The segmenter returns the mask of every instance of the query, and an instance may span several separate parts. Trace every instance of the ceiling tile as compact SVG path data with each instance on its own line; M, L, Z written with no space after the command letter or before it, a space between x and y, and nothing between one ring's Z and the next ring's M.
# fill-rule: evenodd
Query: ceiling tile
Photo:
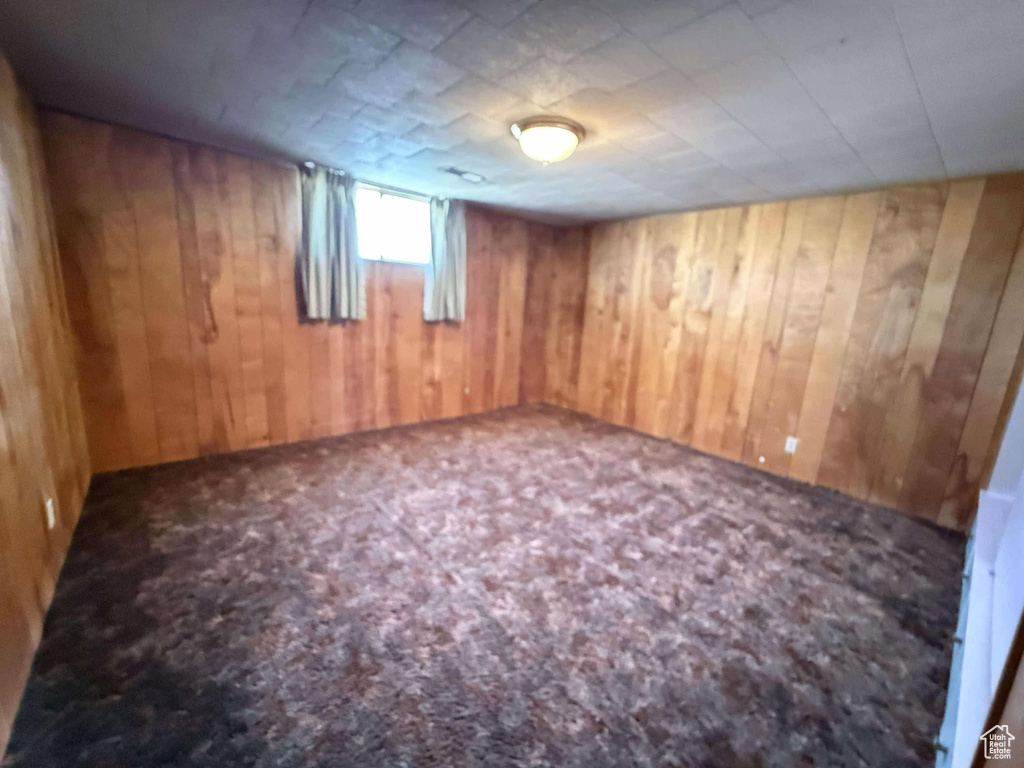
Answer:
M462 106L442 97L423 97L416 94L410 94L398 104L391 108L393 111L412 118L419 122L435 127L444 126L470 111Z
M310 159L346 168L359 176L429 194L454 194L547 219L580 220L820 193L916 179L1019 169L1024 162L1024 0L891 0L841 1L837 0L574 0L174 0L3 0L0 44L36 100L68 111L278 159ZM558 112L581 121L589 133L573 158L544 168L523 156L508 129L512 121L541 112ZM488 183L471 186L443 172L450 165L481 173Z
M502 27L506 25L538 1L536 0L456 0L459 4L496 26Z
M790 161L792 166L821 190L846 190L879 185L879 180L860 156L851 149L842 155L817 157L813 159L803 159Z
M566 64L566 69L572 72L592 86L610 91L620 88L651 76L667 68L666 63L641 41L629 34L622 34L587 51Z
M375 131L385 132L397 136L407 132L416 127L419 123L416 119L402 114L394 110L381 108L371 104L366 106L352 118L352 122L369 128Z
M840 43L849 37L885 27L895 28L895 15L888 0L857 0L853 3L846 0L791 0L775 9L757 16L755 23L771 41L776 50L785 56L792 56L802 52Z
M358 112L364 106L364 102L327 87L298 81L292 87L285 97L277 101L283 106L290 109L300 108L314 110L321 114L329 113L339 117L350 117Z
M463 69L484 77L496 80L537 57L537 51L530 46L514 39L498 28L479 18L475 18L462 27L435 50L438 55Z
M617 90L614 95L617 101L633 110L649 116L657 115L673 111L683 104L702 97L702 94L692 81L684 75L674 70L667 70L659 74Z
M651 123L646 127L639 127L629 133L618 138L617 142L620 146L629 151L645 157L660 157L670 153L685 150L690 146L679 137Z
M498 121L472 114L468 114L449 124L448 129L454 135L465 141L484 143L506 135L507 127Z
M552 60L563 63L585 51L617 35L621 30L620 25L604 13L596 4L578 0L541 0L508 25L505 30L514 37L537 48Z
M379 65L375 73L376 78L393 82L401 82L422 94L435 95L449 88L465 76L465 72L434 54L426 51L409 42L403 42Z
M651 47L686 74L694 74L721 66L769 50L768 43L765 37L738 5L732 3L680 28L654 39L651 43Z
M768 146L788 157L786 153L808 145L830 141L844 150L849 150L845 141L822 110L795 76L785 62L774 54L759 54L739 62L694 76L694 80L704 93Z
M307 14L295 26L293 36L293 46L314 45L326 45L336 54L338 64L354 62L376 64L398 45L402 38L347 12L325 11L321 4L312 6Z
M623 26L642 40L651 40L664 34L669 30L677 28L727 4L730 0L675 0L675 2L665 2L661 0L596 0L602 7Z
M612 95L596 89L586 89L556 103L553 108L557 113L577 121L587 130L588 134L600 138L614 139L619 136L628 134L641 117L623 105Z
M444 92L439 96L454 103L465 107L469 111L482 116L489 116L496 112L507 108L518 101L519 97L515 94L475 75L469 75Z
M821 189L813 180L808 178L799 168L784 160L774 162L749 168L744 171L744 177L748 179L766 192L777 197L790 197L796 195L808 195L818 193Z
M751 18L775 9L791 0L738 0L740 6Z
M358 100L384 107L391 107L411 92L413 87L404 77L397 80L390 79L375 66L362 64L349 64L342 67L328 84L328 88L336 90Z
M908 54L949 173L959 175L1024 168L1024 59L1024 3L1013 0L979 0L968 9L950 2L940 3L934 15L927 15L919 0L903 0L896 5Z
M403 137L425 147L441 150L447 150L461 143L465 139L452 131L442 128L425 125L419 125Z
M463 8L445 0L361 0L354 10L355 14L374 25L398 35L428 50L435 48L471 18L472 14Z
M356 144L364 143L377 136L379 132L367 123L354 121L349 119L326 115L309 129L309 136L319 143L334 147L341 142L348 142Z
M560 100L587 87L587 82L546 57L542 57L513 72L501 80L501 84L515 93L540 105L546 105Z
M502 124L511 136L511 134L509 130L512 124L524 118L545 113L545 109L536 103L525 100L518 100L506 108L492 112L488 117Z

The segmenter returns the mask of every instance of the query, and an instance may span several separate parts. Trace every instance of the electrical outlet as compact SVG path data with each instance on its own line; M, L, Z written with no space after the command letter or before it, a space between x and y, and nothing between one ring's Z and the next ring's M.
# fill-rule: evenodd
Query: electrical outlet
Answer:
M52 530L56 524L56 519L55 504L53 498L47 498L45 503L46 519L47 529Z
M798 443L799 441L797 437L793 436L787 436L785 444L785 449L784 449L787 454L793 454L796 452Z

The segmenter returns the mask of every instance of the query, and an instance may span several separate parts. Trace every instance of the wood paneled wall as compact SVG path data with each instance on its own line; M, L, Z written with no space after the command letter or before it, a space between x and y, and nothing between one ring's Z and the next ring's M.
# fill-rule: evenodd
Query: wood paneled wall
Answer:
M475 208L467 213L468 261L467 319L460 325L422 322L423 268L392 263L367 263L367 320L334 324L301 322L296 304L295 251L299 235L298 181L295 169L258 162L217 150L45 111L42 125L87 424L87 432L95 470L100 471L463 414L517 403L528 251L552 241L554 229Z
M298 234L296 172L206 148L48 112L43 125L90 443L96 469L110 469L459 414L536 399L569 407L759 467L958 526L965 525L994 454L1021 371L1024 328L1024 176L1012 175L609 223L587 228L555 229L475 209L468 216L470 307L462 326L424 324L420 318L421 269L393 264L368 264L368 318L365 322L327 325L298 321L293 256ZM789 434L799 439L795 455L783 451Z
M68 324L35 114L30 102L18 89L7 62L0 55L0 756L4 751L58 573L79 514L89 478L89 466ZM45 499L55 499L56 525L52 531L46 528Z
M589 228L554 229L537 227L531 230L531 245L529 252L527 294L524 317L522 368L520 383L520 398L522 402L546 402L569 408L575 407L579 377L580 347L582 340L584 299L587 281Z
M600 224L591 231L588 261L570 249L529 277L529 285L564 301L547 325L548 375L555 383L544 391L545 399L719 455L962 528L972 515L978 489L990 468L1021 375L1024 326L1024 174L978 179ZM577 345L577 332L562 320L583 316L579 361L568 359ZM585 295L576 276L562 284L547 275L578 275L586 262ZM787 435L800 440L794 455L783 451ZM553 304L530 294L526 307ZM526 379L533 395L540 377Z

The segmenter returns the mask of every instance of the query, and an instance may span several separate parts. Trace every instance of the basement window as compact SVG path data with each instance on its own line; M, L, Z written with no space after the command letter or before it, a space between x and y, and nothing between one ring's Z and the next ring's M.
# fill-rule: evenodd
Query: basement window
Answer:
M428 199L394 193L373 187L360 185L356 190L355 197L356 220L359 252L362 259L424 265L429 263L431 252L430 217Z

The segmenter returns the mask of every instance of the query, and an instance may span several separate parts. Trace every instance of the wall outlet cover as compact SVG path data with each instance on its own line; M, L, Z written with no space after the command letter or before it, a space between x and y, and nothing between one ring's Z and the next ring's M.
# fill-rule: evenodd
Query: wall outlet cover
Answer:
M53 498L47 498L45 504L47 529L52 530L56 524L56 519L55 504Z
M793 436L787 436L785 444L785 452L788 454L795 454L797 447L799 441L797 437Z

